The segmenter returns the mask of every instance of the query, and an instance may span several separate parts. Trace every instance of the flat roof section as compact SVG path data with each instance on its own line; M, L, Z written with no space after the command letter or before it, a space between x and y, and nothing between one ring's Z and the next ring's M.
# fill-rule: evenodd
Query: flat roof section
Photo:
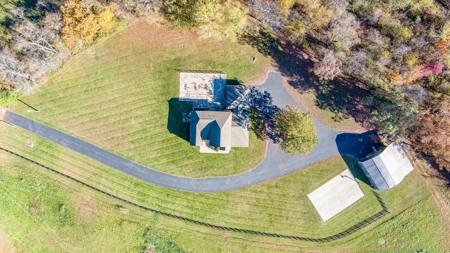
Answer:
M320 187L309 194L308 197L318 212L324 222L328 220L354 203L363 197L365 193L363 193L351 172L347 169Z
M216 73L206 73L184 72L180 72L179 97L180 100L206 100L209 102L220 102L221 98L224 94L224 90L226 83L226 74Z

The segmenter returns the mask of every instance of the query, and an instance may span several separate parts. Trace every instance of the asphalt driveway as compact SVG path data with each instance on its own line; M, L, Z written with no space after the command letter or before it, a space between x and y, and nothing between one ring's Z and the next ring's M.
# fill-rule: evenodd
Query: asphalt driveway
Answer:
M259 166L252 170L242 174L225 177L204 178L196 179L181 177L160 172L131 161L69 135L7 110L4 114L4 121L12 124L45 138L128 174L154 184L169 188L195 192L217 192L233 190L260 183L289 173L334 156L342 154L350 154L356 158L360 158L370 152L373 146L379 145L372 140L372 132L360 134L336 131L327 127L319 122L315 121L319 141L310 154L306 155L291 156L283 152L278 144L274 144L271 140L268 146L267 156ZM283 108L287 105L298 105L285 90L282 83L282 78L279 73L271 72L264 84L256 87L258 91L271 97L272 106Z

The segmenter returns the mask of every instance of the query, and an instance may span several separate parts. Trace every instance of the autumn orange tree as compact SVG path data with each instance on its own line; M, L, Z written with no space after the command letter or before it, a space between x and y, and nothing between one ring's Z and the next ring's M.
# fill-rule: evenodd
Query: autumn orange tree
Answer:
M434 112L429 112L422 117L418 126L418 130L414 133L413 138L416 144L418 150L428 155L432 155L441 168L444 168L450 171L450 97L446 97L443 101L438 111Z
M108 7L98 12L93 10L94 8L89 8L80 0L68 0L60 8L63 14L63 25L60 31L60 35L68 47L72 49L79 44L91 43L104 31L110 30L116 26L116 19L113 13Z

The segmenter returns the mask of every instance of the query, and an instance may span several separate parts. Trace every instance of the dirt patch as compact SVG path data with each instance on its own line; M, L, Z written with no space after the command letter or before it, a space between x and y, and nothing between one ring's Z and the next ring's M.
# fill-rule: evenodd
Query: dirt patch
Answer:
M96 215L96 211L95 204L91 197L89 196L80 196L76 202L76 206L80 216L87 222L90 223L95 220Z
M15 247L14 249L13 245L4 231L0 228L0 252L5 253L11 253L15 252Z
M129 212L130 211L126 208L120 205L115 206L117 207L120 212L124 214L128 214Z
M38 195L35 199L28 204L29 208L29 212L35 217L39 216L41 213L41 203L40 198Z
M123 43L132 43L139 47L146 46L150 46L154 47L156 45L160 46L163 48L176 48L176 44L181 45L198 37L193 31L187 30L182 31L178 29L174 29L166 25L162 25L157 23L150 23L145 20L138 20L117 35L123 38ZM170 43L166 42L170 41Z
M264 74L258 77L247 82L246 85L252 86L259 85L265 84L264 83L268 77L269 72L278 72L277 68L274 68L276 67L270 65L265 68Z

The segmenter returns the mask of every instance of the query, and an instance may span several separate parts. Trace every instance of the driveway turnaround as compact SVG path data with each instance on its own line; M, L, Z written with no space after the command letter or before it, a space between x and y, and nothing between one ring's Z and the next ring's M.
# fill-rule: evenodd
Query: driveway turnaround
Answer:
M7 110L2 117L4 121L66 147L125 173L154 184L174 189L196 192L218 192L234 190L263 182L303 168L328 158L342 154L350 154L356 158L360 158L372 150L371 146L376 146L369 133L359 134L348 132L336 131L329 128L317 121L314 122L317 129L318 143L310 154L294 156L284 153L279 145L269 141L267 155L263 162L252 170L245 173L226 177L202 178L187 178L160 172L141 165L57 130ZM282 83L282 78L279 73L271 72L263 85L255 87L261 92L268 92L272 97L272 103L280 108L284 108L287 105L298 105L285 90Z

